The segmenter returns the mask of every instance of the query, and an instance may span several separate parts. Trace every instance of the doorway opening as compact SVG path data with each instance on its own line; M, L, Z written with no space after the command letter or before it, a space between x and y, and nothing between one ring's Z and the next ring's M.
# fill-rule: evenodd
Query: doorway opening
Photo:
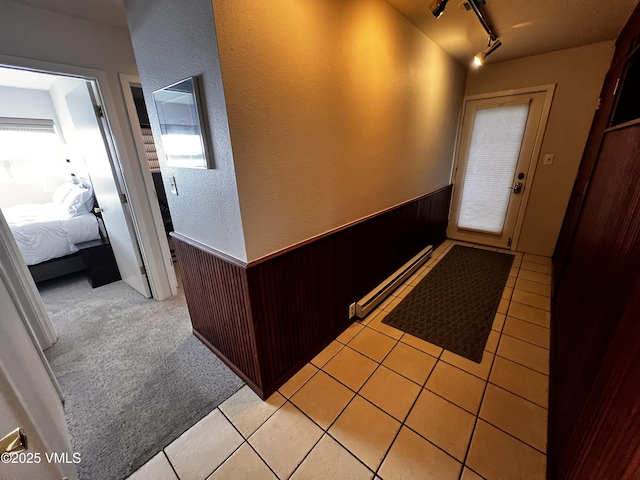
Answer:
M116 160L115 149L95 79L32 71L0 66L0 135L3 147L0 151L0 206L19 249L36 283L83 271L92 287L97 287L120 279L147 298L152 296L128 204L122 176Z
M448 232L450 238L502 248L516 249L527 203L555 86L546 86L533 89L498 93L493 95L469 97L465 100L453 177L454 188Z
M161 171L158 156L141 85L134 83L124 82L123 89L129 87L135 107L135 116L131 121L136 121L140 128L140 132L146 159L152 176L154 189L159 205L162 218L162 223L171 249L172 259L175 264L176 260L175 251L172 245L172 239L169 235L173 228L173 224L170 212L165 185Z

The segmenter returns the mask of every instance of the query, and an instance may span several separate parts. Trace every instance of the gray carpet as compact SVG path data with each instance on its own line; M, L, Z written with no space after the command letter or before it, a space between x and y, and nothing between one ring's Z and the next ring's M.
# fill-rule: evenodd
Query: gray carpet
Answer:
M466 247L456 245L446 254L391 313L384 318L382 322L476 362L481 363L483 353L513 261L513 255Z
M193 336L185 300L181 295L162 302L146 299L121 281L92 290L82 274L42 283L39 289L60 340L46 353L65 396L65 410L74 449L82 455L78 469L81 480L122 480L240 388L244 383Z

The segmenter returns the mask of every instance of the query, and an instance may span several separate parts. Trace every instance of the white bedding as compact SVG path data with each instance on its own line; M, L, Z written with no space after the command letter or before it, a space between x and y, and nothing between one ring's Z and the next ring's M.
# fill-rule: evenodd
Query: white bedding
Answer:
M2 210L20 251L27 265L33 265L44 261L78 252L76 244L100 238L98 220L93 214L89 213L69 218L67 212L62 212L58 206L52 203L45 204L27 204L6 208Z

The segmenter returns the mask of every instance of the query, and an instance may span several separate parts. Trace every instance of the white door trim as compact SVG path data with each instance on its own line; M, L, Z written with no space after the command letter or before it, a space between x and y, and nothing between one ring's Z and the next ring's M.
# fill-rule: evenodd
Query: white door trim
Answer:
M169 278L176 276L172 264L168 265L163 255L158 256L157 252L163 251L162 240L167 241L161 223L159 228L156 224L152 205L157 202L154 196L149 197L149 191L143 170L149 166L143 166L139 160L135 140L129 130L124 129L119 118L119 111L124 118L127 114L127 108L123 101L120 109L116 105L107 74L101 70L0 54L0 65L29 69L31 70L95 80L99 88L101 99L109 124L116 150L114 159L125 181L124 188L130 203L133 221L141 252L145 261L152 259L153 267L149 264L145 263L152 292L155 300L163 300L177 293L171 287ZM135 149L129 148L125 139L126 134L132 139L130 143ZM129 158L133 161L122 161ZM163 232L159 237L158 231Z
M23 426L30 444L29 452L40 454L43 460L40 465L11 465L0 467L9 476L24 474L33 478L61 478L78 479L75 464L48 464L44 461L45 453L63 452L73 453L64 413L61 391L48 362L36 339L28 317L33 302L26 300L29 296L29 286L25 287L12 276L31 279L31 287L36 292L35 287L23 261L14 262L16 246L8 226L0 213L0 263L0 305L2 309L2 320L0 324L0 409L2 413L0 435L4 435L14 428Z
M20 253L12 233L1 211L0 212L0 278L5 285L19 313L25 328L35 346L41 361L61 401L63 400L63 394L43 351L53 345L57 340L57 336L51 323L33 279Z
M154 298L161 300L177 294L177 280L163 222L162 215L158 203L152 176L148 165L136 108L130 86L141 86L141 79L137 76L120 73L119 75L126 108L129 119L129 124L136 148L138 159L144 179L147 197L154 200L150 202L151 212L153 216L154 226L159 240L158 249L153 249L151 258L145 257L145 265L147 265L150 282Z
M20 253L12 233L1 212L0 213L0 272L7 282L7 287L23 318L29 323L31 332L43 351L50 348L58 339L31 275Z
M526 94L545 93L544 104L542 110L540 123L537 131L532 154L529 166L530 178L532 178L523 192L520 209L517 216L511 248L513 250L517 250L519 240L526 213L529 198L535 178L535 173L550 112L553 98L555 92L556 84L545 85L481 94L472 95L464 97L458 132L454 164L452 169L451 180L454 189L456 189L455 180L456 173L460 160L462 145L462 122L467 112L468 103L474 101L481 100Z

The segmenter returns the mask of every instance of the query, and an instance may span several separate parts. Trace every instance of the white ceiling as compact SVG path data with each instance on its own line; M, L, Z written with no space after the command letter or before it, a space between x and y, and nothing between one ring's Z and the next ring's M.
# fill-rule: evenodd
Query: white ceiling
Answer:
M631 14L638 0L491 0L482 9L494 31L503 40L503 46L489 57L488 62L512 59L613 39L617 37L622 27ZM431 0L385 0L418 28L450 54L464 64L470 62L474 55L486 47L487 36L473 12L459 8L464 0L450 0L442 16L436 20L431 13L428 6ZM15 2L71 16L127 29L125 12L122 0L10 0Z
M128 28L123 0L9 0L14 2L58 13L99 23L127 29Z
M608 40L616 39L639 0L490 0L481 10L495 34L502 39L503 45L488 58L487 63L517 58ZM450 0L440 19L435 19L428 7L430 0L385 0L443 49L464 64L470 63L475 54L485 49L487 45L487 36L475 14L460 7L464 0Z
M0 67L0 86L40 90L49 90L55 82L57 77L53 75L46 74L22 70L10 68Z

